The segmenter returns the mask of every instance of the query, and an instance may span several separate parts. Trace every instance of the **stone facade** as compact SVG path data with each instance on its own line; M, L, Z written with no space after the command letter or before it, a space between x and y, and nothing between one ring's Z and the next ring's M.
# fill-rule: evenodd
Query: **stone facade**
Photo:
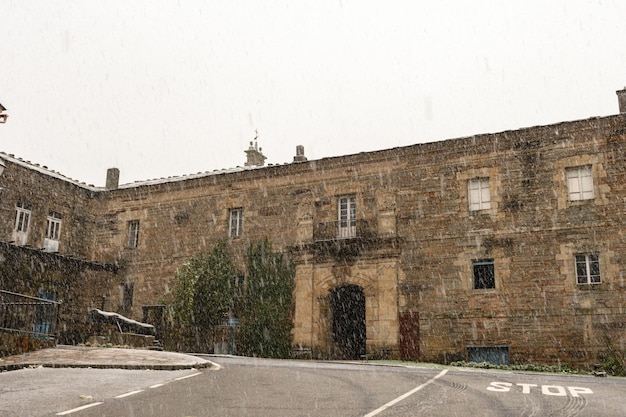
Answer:
M0 201L1 239L14 240L17 201L27 197L32 201L32 226L27 244L42 246L48 210L63 214L59 251L120 267L108 292L107 308L141 320L142 306L163 303L172 288L175 270L183 261L227 237L242 266L247 243L269 237L275 249L290 253L296 263L294 345L320 356L338 357L344 333L338 332L336 290L351 287L364 303L364 315L346 319L365 322L364 351L368 354L447 362L496 351L512 363L566 363L576 366L590 366L611 348L626 349L626 247L624 216L626 200L626 114L618 115L310 161L300 151L292 164L262 166L251 164L239 168L119 185L114 179L101 188L78 183L8 155L0 155L7 167L0 184L5 190Z
M89 186L75 182L53 171L7 155L2 157L5 169L0 178L0 258L0 290L49 299L59 302L58 323L50 323L54 335L60 343L75 344L84 342L95 330L88 319L88 310L116 303L117 293L111 291L115 287L117 266L86 260L91 242L95 224L93 218L95 193ZM33 343L20 342L17 347L3 346L5 353L28 347ZM48 219L61 225L54 230L50 228ZM21 340L37 341L22 335ZM11 306L1 312L11 314Z
M4 330L5 323L21 324L20 328L10 327L13 332L20 330L19 336L24 340L29 340L28 332L35 330L47 333L49 337L62 344L75 344L82 343L98 330L98 326L89 319L88 313L91 308L101 308L110 302L113 296L112 291L116 282L116 267L58 254L24 246L19 246L5 242L0 242L0 289L12 293L25 295L58 302L58 309L42 307L40 301L17 298L2 294L2 307L0 318L1 326ZM19 311L22 316L20 320L12 320L9 316ZM9 346L0 346L5 353L16 352ZM41 339L47 338L42 334L35 336ZM20 303L31 303L21 308Z

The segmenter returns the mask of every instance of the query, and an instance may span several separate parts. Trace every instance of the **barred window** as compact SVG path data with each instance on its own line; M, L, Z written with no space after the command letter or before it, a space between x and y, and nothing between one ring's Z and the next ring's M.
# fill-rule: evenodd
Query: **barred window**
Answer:
M494 259L482 259L478 260L473 260L473 273L474 289L491 289L495 288L495 280Z

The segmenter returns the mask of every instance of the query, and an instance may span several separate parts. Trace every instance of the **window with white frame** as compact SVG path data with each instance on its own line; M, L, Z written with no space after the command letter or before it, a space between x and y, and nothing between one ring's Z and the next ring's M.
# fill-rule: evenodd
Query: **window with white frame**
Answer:
M343 239L356 237L356 200L354 196L344 196L338 198L338 238Z
M579 254L575 255L576 272L577 284L596 284L601 283L599 259L599 255L592 253L590 254Z
M491 205L489 182L489 178L476 178L468 180L468 194L469 210L474 211L490 209Z
M62 218L61 214L53 211L50 211L47 220L46 232L44 242L44 247L45 251L50 252L58 252L59 245L59 241L61 225Z
M576 201L593 199L594 197L592 169L591 164L586 166L581 166L566 169L568 192L568 197L569 201Z
M139 228L140 224L139 220L133 220L128 222L128 243L127 248L137 248L139 241Z
M27 203L23 202L18 202L16 209L16 215L15 226L14 231L22 233L27 233L28 231L31 214L31 205Z
M62 215L57 212L51 211L48 216L47 219L46 235L46 239L56 240L58 241L60 236L60 232L62 219Z
M233 208L235 209L230 209L229 224L230 225L229 230L229 237L237 237L242 235L243 227L243 208Z

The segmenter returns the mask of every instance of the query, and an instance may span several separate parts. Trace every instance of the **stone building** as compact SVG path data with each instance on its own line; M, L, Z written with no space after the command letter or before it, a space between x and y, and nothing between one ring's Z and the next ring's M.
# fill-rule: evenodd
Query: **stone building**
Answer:
M89 260L88 253L95 225L93 215L96 192L90 187L67 178L45 167L35 165L9 155L2 154L0 173L0 282L0 325L1 330L19 330L18 336L29 334L28 330L42 330L35 338L46 338L54 335L61 343L74 344L83 342L94 330L87 316L89 308L100 308L118 294L111 294L117 283L117 265ZM27 343L26 339L21 340L2 337L0 341L0 353L16 353L21 346L4 346L9 339L18 344ZM57 315L42 305L42 299L61 304ZM16 298L19 294L38 298L34 299ZM17 322L10 317L17 313L22 318ZM22 321L31 319L35 322L29 324Z
M359 357L366 353L441 362L463 359L518 363L567 363L574 366L589 366L613 349L626 349L626 242L624 213L626 208L626 89L618 92L621 114L317 160L307 160L300 146L292 163L265 166L265 158L254 142L246 152L248 160L243 167L119 185L117 169L108 170L105 188L82 184L10 155L0 154L7 168L0 179L4 191L0 199L0 239L86 259L117 268L112 285L104 290L106 307L141 320L145 307L161 303L172 288L175 269L185 260L226 237L242 261L248 242L269 237L275 249L289 253L296 262L294 345L323 357ZM29 231L21 230L24 213L28 213Z

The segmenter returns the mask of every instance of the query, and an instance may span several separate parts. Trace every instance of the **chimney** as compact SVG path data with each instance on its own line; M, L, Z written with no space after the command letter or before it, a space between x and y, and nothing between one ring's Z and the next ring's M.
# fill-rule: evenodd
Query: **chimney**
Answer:
M308 160L304 154L304 146L302 145L297 145L296 148L296 154L294 157L293 162L304 162Z
M618 100L619 110L620 114L626 114L626 87L624 87L624 89L616 91L617 97L618 95Z
M261 153L262 149L258 147L256 140L250 142L249 148L245 152L247 156L247 160L244 166L264 166L265 161L266 157Z
M120 173L119 169L115 168L109 168L107 171L105 190L114 190L118 188L119 184L119 177Z

